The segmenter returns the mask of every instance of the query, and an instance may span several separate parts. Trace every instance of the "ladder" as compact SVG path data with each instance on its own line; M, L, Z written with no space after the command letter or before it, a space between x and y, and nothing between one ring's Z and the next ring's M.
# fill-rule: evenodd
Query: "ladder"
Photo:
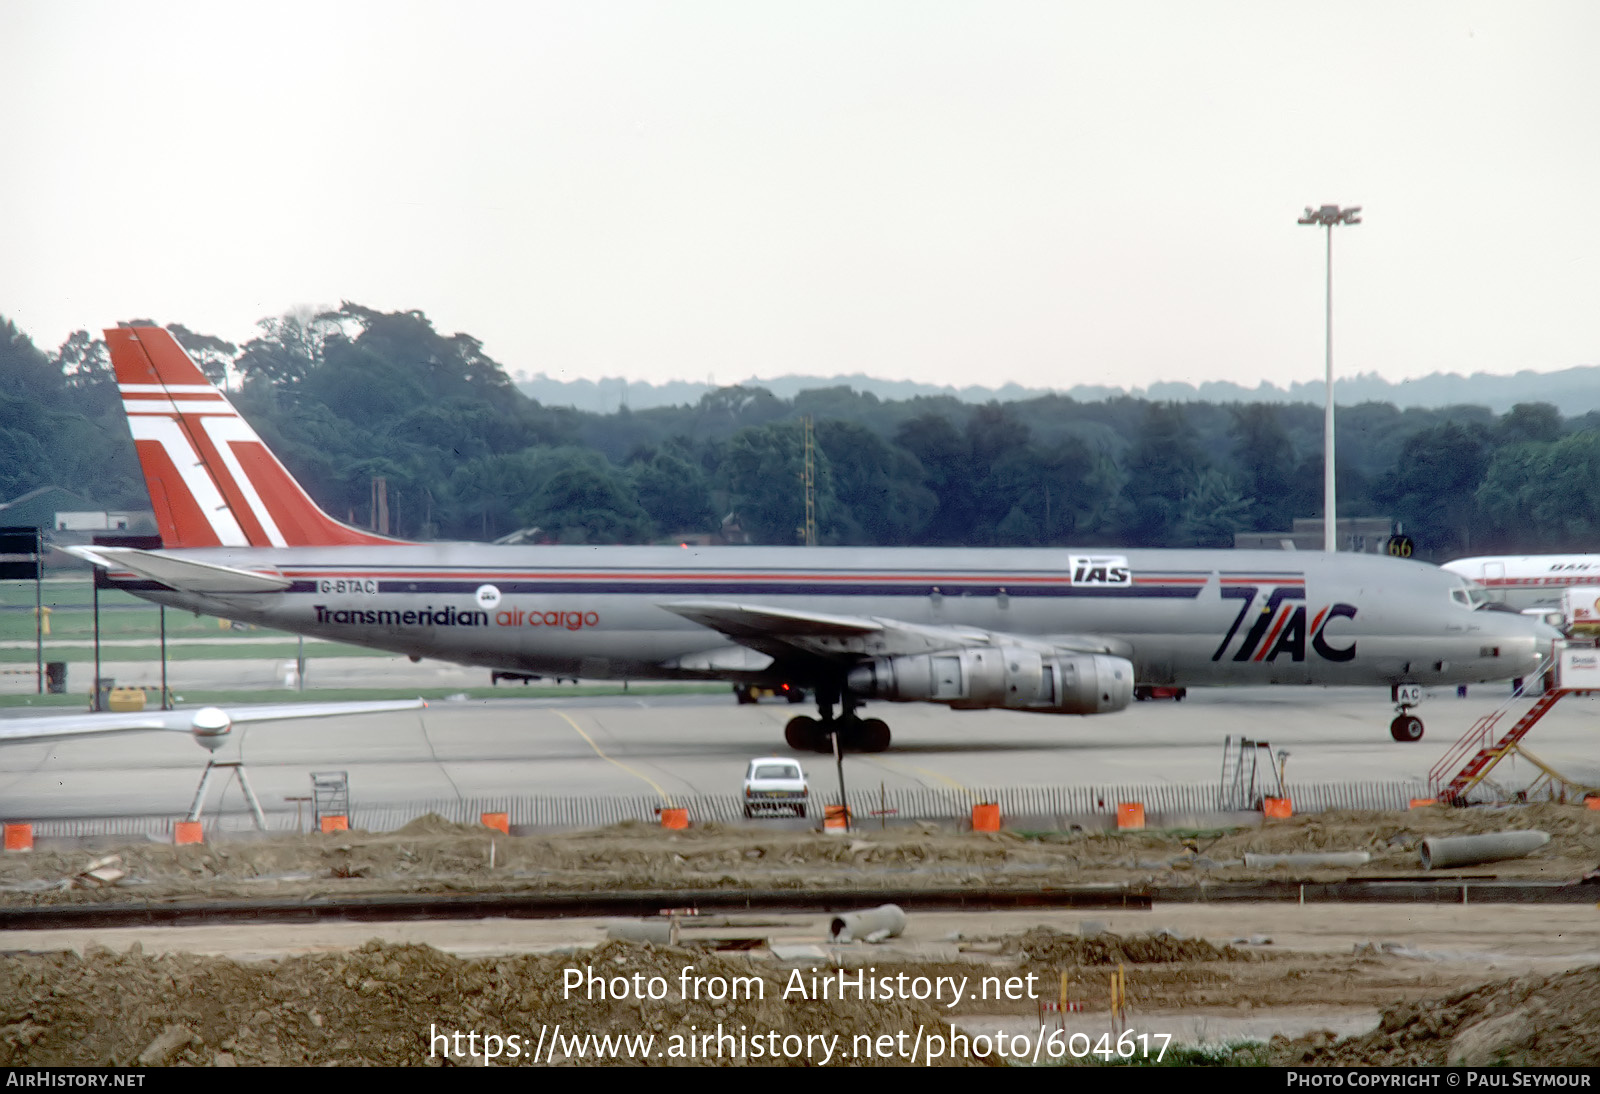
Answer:
M1492 733L1510 706L1510 701L1494 712L1479 718L1462 738L1457 741L1429 771L1428 782L1432 795L1444 803L1464 802L1466 794L1476 787L1505 756L1512 752L1537 722L1565 696L1581 689L1555 688L1540 695L1529 709L1501 736L1491 742Z
M347 771L311 772L313 796L313 830L317 829L323 816L349 816L349 798L348 775Z
M1268 742L1229 736L1225 738L1221 777L1219 807L1224 810L1239 811L1260 810L1266 796L1284 797L1280 772Z

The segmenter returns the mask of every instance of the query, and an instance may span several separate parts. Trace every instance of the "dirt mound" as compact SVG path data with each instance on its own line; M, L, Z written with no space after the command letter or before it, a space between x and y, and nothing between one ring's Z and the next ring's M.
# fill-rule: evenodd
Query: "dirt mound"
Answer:
M706 1058L673 1059L669 1039L702 1036L717 1030L836 1036L848 1046L857 1034L896 1034L918 1028L949 1034L932 1005L914 1001L785 999L786 976L779 972L690 950L610 942L581 956L534 956L466 961L425 946L371 943L358 950L255 964L187 955L147 956L136 947L123 955L97 948L86 954L10 955L0 959L0 1066L219 1064L311 1065L316 1064L420 1065L470 1062L444 1058L435 1033L469 1032L526 1038L526 1054L542 1032L560 1025L565 1035L653 1033L655 1051L640 1062L704 1064ZM565 992L566 969L591 969L602 979L660 976L668 990L662 999L590 998L583 988ZM679 991L687 965L701 978L757 977L764 986L747 1002L688 997ZM598 1063L593 1052L569 1055L571 1063ZM744 1062L726 1049L709 1063Z
M676 832L634 822L591 832L515 836L426 814L396 832L223 838L207 844L179 847L140 840L107 841L90 848L43 839L35 854L0 857L0 906L200 897L354 896L370 893L544 891L576 892L709 888L796 889L934 887L1011 890L1058 884L1100 883L1190 886L1210 880L1342 880L1353 872L1347 867L1247 867L1245 854L1368 850L1373 859L1358 871L1363 876L1412 876L1420 871L1416 847L1424 836L1536 828L1552 833L1552 842L1531 856L1463 869L1508 878L1575 880L1596 868L1600 812L1576 806L1540 805L1501 809L1418 809L1403 813L1326 813L1220 832L1068 832L1032 837L905 828L854 832L846 839L753 825L707 824ZM114 889L59 888L59 882L80 872L95 854L119 853L130 878Z
M1562 1066L1593 1065L1600 1056L1600 965L1551 976L1531 976L1496 982L1448 997L1400 1005L1385 1011L1379 1028L1368 1035L1330 1043L1324 1034L1292 1040L1276 1037L1269 1047L1271 1062L1278 1065L1383 1066Z
M425 836L475 836L482 837L491 831L481 825L473 825L453 822L436 813L426 813L414 819L391 834L404 837Z
M1125 937L1107 934L1090 937L1073 936L1048 928L1040 927L1005 939L1000 952L1019 955L1029 965L1099 965L1226 961L1252 961L1256 955L1229 946L1218 947L1202 939L1179 939L1162 936Z

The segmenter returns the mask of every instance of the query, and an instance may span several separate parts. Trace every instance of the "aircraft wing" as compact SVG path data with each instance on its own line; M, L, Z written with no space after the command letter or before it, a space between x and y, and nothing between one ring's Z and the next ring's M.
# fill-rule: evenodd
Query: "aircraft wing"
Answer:
M883 625L872 618L835 615L721 601L679 601L662 605L668 610L736 639L743 637L765 638L778 634L812 637L858 637L881 632Z
M293 582L281 575L180 558L161 553L132 548L67 546L61 549L105 569L126 570L184 592L222 594L277 592L289 587Z
M0 719L0 744L37 740L136 731L157 731L192 732L194 716L202 707L166 711L81 713ZM258 722L412 710L427 707L423 699L397 701L294 703L222 708L234 725Z
M663 603L661 607L723 634L735 642L780 660L855 660L864 656L891 656L957 648L1000 646L1019 646L1044 652L1105 653L1127 657L1132 649L1125 641L1094 635L1023 636L958 625L915 624L881 617L849 616L721 601L698 600Z

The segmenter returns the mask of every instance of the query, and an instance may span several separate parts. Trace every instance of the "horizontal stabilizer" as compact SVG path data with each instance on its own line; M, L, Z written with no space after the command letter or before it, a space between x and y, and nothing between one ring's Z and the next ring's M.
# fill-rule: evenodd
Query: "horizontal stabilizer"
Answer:
M91 548L67 546L62 549L95 565L114 570L126 570L179 591L204 594L264 593L282 591L291 585L291 580L277 574L243 569L132 548L96 546Z

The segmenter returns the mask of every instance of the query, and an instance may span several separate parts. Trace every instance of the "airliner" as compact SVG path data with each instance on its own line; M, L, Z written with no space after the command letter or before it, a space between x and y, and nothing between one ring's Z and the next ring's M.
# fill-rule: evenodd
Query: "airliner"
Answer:
M790 719L784 737L792 749L882 751L891 745L887 723L861 714L866 703L928 702L955 707L1093 716L1123 710L1138 686L1287 685L1391 686L1400 708L1389 729L1396 740L1420 740L1424 725L1410 710L1422 686L1482 682L1531 675L1558 633L1533 619L1482 609L1481 590L1468 580L1418 562L1368 555L1211 550L552 546L406 542L343 524L322 511L165 329L142 326L106 330L106 339L161 536L161 549L99 546L72 549L129 592L161 604L397 653L525 673L622 679L696 679L806 688L815 694L818 716Z
M1444 563L1442 569L1459 575L1483 587L1491 600L1519 610L1561 609L1564 590L1574 587L1600 586L1600 554L1553 554L1547 555L1494 556L1473 557Z

